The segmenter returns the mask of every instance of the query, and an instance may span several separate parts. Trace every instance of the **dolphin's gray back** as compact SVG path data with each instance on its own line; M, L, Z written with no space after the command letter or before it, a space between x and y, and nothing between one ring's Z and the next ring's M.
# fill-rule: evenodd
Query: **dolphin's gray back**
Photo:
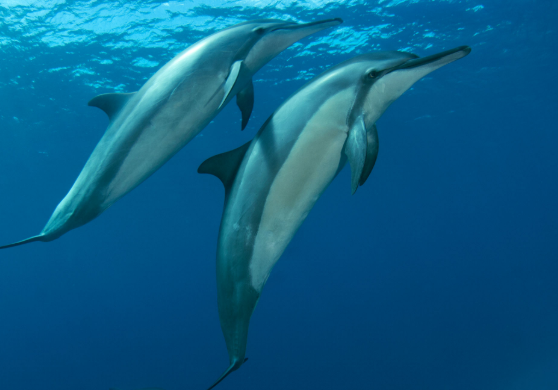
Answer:
M92 219L142 182L166 162L203 129L218 112L220 95L214 96L229 72L228 64L235 51L217 50L234 43L234 39L221 31L200 41L185 50L164 66L147 82L111 120L105 133L94 150L68 194L59 204L42 233L47 235L52 231L59 235ZM204 61L196 61L203 56Z
M229 70L227 65L231 53L209 49L214 46L227 45L229 40L222 32L204 39L188 48L160 69L135 95L130 103L109 127L83 170L86 177L90 167L102 167L106 173L102 180L111 184L106 190L104 207L109 206L144 180L167 161L209 123L216 111L205 107L210 98L220 86ZM128 150L126 154L116 155L111 151L120 149ZM198 61L203 56L205 61Z
M249 321L271 269L320 195L346 162L341 152L347 135L346 119L354 94L352 90L342 90L344 94L327 84L309 83L285 102L262 127L246 152L231 186L227 191L226 202L220 229L217 258L217 275L219 310L220 319L230 356L239 359L244 358ZM317 149L312 147L312 142L329 142L333 139L331 146L324 154L319 151L323 145L317 145ZM338 107L342 100L347 100L342 107Z
M292 149L306 125L324 101L324 96L320 94L318 89L312 88L309 84L283 104L267 121L262 127L252 142L244 160L237 173L237 177L228 197L224 212L222 230L230 220L240 225L251 226L252 231L246 235L245 247L249 249L253 247L253 242L257 233L263 209L271 187L279 171L289 156ZM233 248L223 248L224 253L228 250Z
M253 261L253 251L258 249L256 242L258 235L267 234L260 229L265 208L269 203L272 189L278 178L287 182L276 185L275 191L279 186L286 186L292 189L305 183L289 183L289 177L295 178L295 173L313 168L302 166L298 168L293 164L313 164L310 160L304 161L304 154L307 149L311 153L313 149L304 144L304 151L297 149L297 143L305 142L305 134L312 130L312 139L320 139L320 132L326 132L331 125L329 115L337 115L337 128L333 130L339 137L336 147L342 146L346 137L345 118L351 102L347 102L344 107L338 107L335 103L327 102L341 93L350 97L354 95L351 88L339 90L339 85L331 84L309 83L282 105L261 129L253 141L238 171L236 179L227 198L221 228L218 253L224 263L232 261L246 262ZM317 191L323 191L347 160L341 155L331 155L336 165L334 174ZM325 124L318 129L309 129L309 124ZM308 156L311 159L323 158L318 151L316 156ZM280 195L276 190L272 198L276 200ZM241 225L244 229L234 229ZM298 222L293 230L298 228ZM324 109L326 103L330 105Z

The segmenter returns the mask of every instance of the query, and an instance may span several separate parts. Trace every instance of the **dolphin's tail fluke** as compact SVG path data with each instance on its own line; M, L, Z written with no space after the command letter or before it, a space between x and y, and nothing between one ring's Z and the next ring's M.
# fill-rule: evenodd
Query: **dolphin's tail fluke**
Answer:
M40 234L41 235L34 236L8 245L0 246L0 249L4 249L21 245L26 244L31 242L40 241L45 241L44 239L44 235Z
M212 386L211 386L206 390L210 390L212 389L216 386L226 377L232 372L239 368L242 364L248 360L248 358L245 358L243 362L239 364L238 361L234 361L227 369Z
M212 389L216 386L227 376L233 371L236 369L234 363L233 362L228 368L219 378L214 384L210 386L207 390L211 390Z

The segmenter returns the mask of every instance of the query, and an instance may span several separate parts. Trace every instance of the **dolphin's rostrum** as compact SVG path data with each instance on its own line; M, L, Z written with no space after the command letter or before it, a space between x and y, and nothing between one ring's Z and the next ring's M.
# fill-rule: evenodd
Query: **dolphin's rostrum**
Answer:
M225 185L225 204L219 233L217 253L217 279L219 316L229 355L230 365L217 382L242 365L245 359L249 322L262 290L275 264L319 197L348 161L351 169L351 189L353 193L366 181L375 163L378 151L378 138L375 123L390 104L422 77L440 67L465 56L470 52L470 47L463 46L432 56L421 58L406 52L384 52L364 54L335 66L309 82L281 105L262 127L252 141L235 150L209 158L199 167L198 172L216 175Z
M96 97L88 103L105 111L110 121L107 129L68 194L59 204L40 234L22 241L0 247L1 249L36 241L51 241L71 230L87 223L98 216L115 202L150 176L202 130L235 95L242 114L242 129L246 126L251 113L254 99L251 76L279 53L297 41L309 35L341 23L342 19L332 19L303 24L267 19L241 23L211 35L194 44L179 54L151 77L138 92L105 94Z

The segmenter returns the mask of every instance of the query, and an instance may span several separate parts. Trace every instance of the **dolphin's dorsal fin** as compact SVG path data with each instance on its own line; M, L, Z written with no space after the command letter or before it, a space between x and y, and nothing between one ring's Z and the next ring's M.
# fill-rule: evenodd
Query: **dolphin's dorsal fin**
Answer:
M88 106L91 106L99 108L105 112L108 116L110 121L112 120L121 109L135 93L113 93L103 94L99 95L92 99L88 102Z
M220 179L225 187L226 194L228 193L245 154L248 149L251 141L238 148L231 151L216 155L208 159L201 164L198 169L198 173L207 174L211 174Z
M254 92L253 83L251 79L248 84L242 91L240 91L237 95L236 101L242 115L242 125L241 130L244 130L248 122L251 115L254 103Z
M367 135L363 117L361 116L356 118L349 131L345 145L345 153L347 156L351 169L351 189L353 195L358 187L365 163L367 152Z
M374 124L371 129L367 130L367 145L366 156L364 165L359 181L359 185L361 186L365 183L371 172L375 164L377 158L379 147L379 141L376 124Z

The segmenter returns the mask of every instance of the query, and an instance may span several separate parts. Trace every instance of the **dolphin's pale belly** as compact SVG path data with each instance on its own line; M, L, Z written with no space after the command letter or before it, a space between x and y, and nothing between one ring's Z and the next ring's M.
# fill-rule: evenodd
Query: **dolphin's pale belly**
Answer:
M337 174L342 156L343 147L347 136L346 115L351 96L346 93L340 93L327 100L305 126L273 181L266 199L256 236L249 269L252 288L260 292L275 264L319 197Z
M179 96L177 92L158 111L153 117L147 120L139 136L122 160L116 174L106 189L106 198L104 202L107 207L131 190L157 170L190 141L206 126L215 115L219 101L215 98L210 105L205 104L219 85L213 81L207 88L208 93L203 93L193 96L187 93L187 88L183 88Z
M161 85L161 81L155 77L143 87L111 124L90 157L76 181L66 196L59 204L43 231L44 235L60 231L61 235L66 231L79 226L94 218L150 176L202 130L216 114L220 98L219 93L210 103L206 104L212 95L220 86L223 81L216 77L208 78L206 72L200 73L190 72L189 77L185 78L162 76L166 82ZM191 93L193 83L201 83L200 79L207 81L207 88L196 94Z
M228 72L229 56L214 49L220 46L219 40L223 38L223 34L215 34L189 47L159 70L130 100L113 119L71 189L57 207L41 233L45 237L54 239L68 231L92 220L151 175L206 126L218 110L218 105L224 94L219 90ZM216 90L216 95L210 104L205 105ZM215 62L214 68L207 65Z
M239 170L225 206L219 237L217 264L219 315L230 356L244 357L250 318L271 270L316 201L338 171L347 134L346 115L350 103L339 94L326 101L309 120L301 122L296 127L290 120L296 112L292 106L278 111L247 152L245 160ZM295 106L304 111L304 101L297 101Z

